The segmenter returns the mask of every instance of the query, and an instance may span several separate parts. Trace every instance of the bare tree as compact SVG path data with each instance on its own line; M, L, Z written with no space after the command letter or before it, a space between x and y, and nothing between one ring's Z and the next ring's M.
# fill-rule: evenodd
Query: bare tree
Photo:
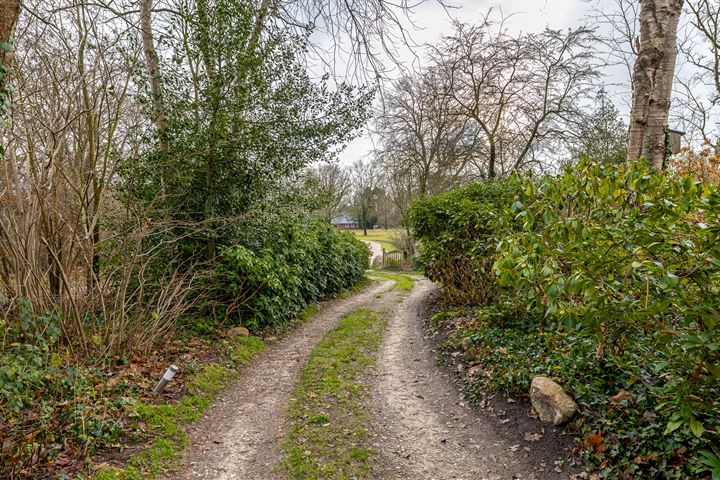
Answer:
M340 213L348 199L351 189L351 179L348 171L336 163L321 163L308 171L305 181L306 185L313 190L318 199L319 207L318 213L324 222L329 223Z
M707 0L688 0L686 4L689 21L679 46L679 50L687 64L691 67L692 71L676 78L680 96L675 103L680 107L682 115L675 115L676 120L688 133L687 138L711 147L720 154L720 120L717 120L720 107L720 4Z
M133 77L142 56L132 37L136 34L110 11L99 5L82 5L70 0L26 0L24 7L29 14L21 18L17 28L16 87L11 121L7 131L8 146L0 183L0 290L12 306L20 298L30 298L35 309L57 308L62 317L61 327L70 348L102 355L126 347L129 338L134 348L145 349L159 340L187 305L183 300L188 291L182 275L169 272L167 285L150 289L144 278L157 253L143 249L144 241L156 227L140 207L128 203L118 190L119 172L127 158L134 156L147 129L138 105L132 101L136 92ZM148 322L152 310L162 317ZM104 318L96 323L94 315Z
M711 100L714 104L720 103L720 3L709 0L688 0L686 4L691 17L690 22L697 32L696 38L706 47L706 51L685 51L690 62L700 70L702 77L710 88L714 91Z
M633 160L643 157L648 158L656 168L663 168L665 160L665 131L668 120L677 53L677 34L678 24L684 0L640 0L640 32L639 47L633 73L633 101L629 128L628 149L628 159Z
M435 63L449 84L447 90L459 113L476 122L482 128L487 156L487 176L491 178L501 173L528 166L538 161L539 146L543 142L561 138L581 116L580 102L587 94L596 72L593 62L593 43L595 39L592 30L581 28L564 33L548 29L538 34L527 34L511 37L503 29L486 18L482 23L475 25L456 23L454 34L445 38L431 53Z
M412 38L413 30L417 29L412 18L413 10L422 4L432 1L446 8L444 0L274 0L274 7L278 12L278 16L289 25L309 25L315 30L325 34L332 41L329 50L323 50L318 44L313 45L319 58L334 72L371 81L387 77L391 70L404 67L401 60L403 50L412 54L417 45Z
M639 2L635 0L612 0L610 1L599 1L599 7L594 8L590 19L600 25L604 33L598 36L598 42L602 46L597 52L603 56L608 66L620 66L625 70L627 82L621 82L631 93L632 87L633 68L639 51L638 34L639 24L638 20L639 14Z
M353 188L352 199L352 205L355 211L356 216L363 230L365 236L367 236L367 228L371 215L375 208L376 193L376 189L378 177L378 171L375 164L371 161L366 161L359 159L351 166L350 173Z
M400 173L412 179L414 196L432 195L448 190L482 175L484 166L474 163L482 157L481 131L477 124L465 116L458 115L451 99L450 84L442 79L437 71L430 70L423 73L404 77L393 83L392 88L386 93L382 107L376 113L376 129L381 145L375 154L385 171Z

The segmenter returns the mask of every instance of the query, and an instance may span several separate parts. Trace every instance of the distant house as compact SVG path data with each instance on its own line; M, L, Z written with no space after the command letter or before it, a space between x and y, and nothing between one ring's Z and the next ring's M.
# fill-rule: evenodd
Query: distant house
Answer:
M359 223L353 218L349 214L341 213L331 220L331 224L335 226L340 229L359 229Z

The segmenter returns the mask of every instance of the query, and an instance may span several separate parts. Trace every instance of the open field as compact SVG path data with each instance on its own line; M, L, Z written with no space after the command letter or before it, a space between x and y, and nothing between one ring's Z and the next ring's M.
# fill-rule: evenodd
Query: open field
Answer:
M367 230L367 235L363 235L363 230L349 230L360 239L366 241L373 241L378 243L387 251L394 251L398 249L391 243L395 235L400 233L404 230L397 228L395 229L381 229Z

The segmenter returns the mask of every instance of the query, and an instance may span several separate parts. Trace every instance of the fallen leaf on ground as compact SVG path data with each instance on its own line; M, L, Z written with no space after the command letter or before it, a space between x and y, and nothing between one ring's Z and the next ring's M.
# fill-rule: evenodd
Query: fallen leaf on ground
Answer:
M622 401L629 401L632 397L632 395L627 391L623 389L621 389L617 394L612 397L611 397L614 402L618 403Z

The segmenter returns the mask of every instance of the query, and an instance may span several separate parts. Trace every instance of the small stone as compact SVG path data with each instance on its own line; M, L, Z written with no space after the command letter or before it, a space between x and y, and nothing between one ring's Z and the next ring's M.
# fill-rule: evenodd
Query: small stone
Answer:
M462 350L464 351L468 351L472 346L472 339L469 337L464 337L462 340Z
M574 416L577 411L577 405L573 399L565 392L561 386L549 378L542 376L538 376L532 379L530 394L531 402L541 421L553 424L557 426L566 423Z
M231 328L226 332L226 336L229 338L233 338L237 336L249 336L250 334L249 330L246 328L241 326L238 326Z

